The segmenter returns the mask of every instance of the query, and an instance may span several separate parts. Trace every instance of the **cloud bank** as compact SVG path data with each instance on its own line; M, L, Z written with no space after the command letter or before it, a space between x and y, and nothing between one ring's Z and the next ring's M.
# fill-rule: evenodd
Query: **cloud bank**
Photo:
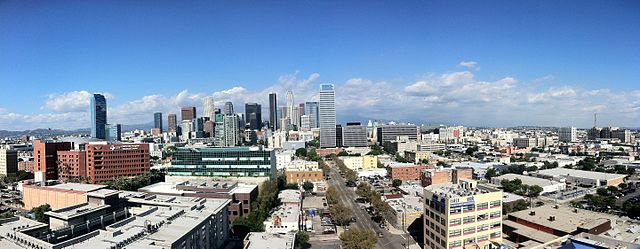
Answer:
M556 84L546 88L539 88L539 82L555 80L553 76L545 75L528 82L519 80L514 76L504 76L492 81L477 79L474 73L479 67L476 61L464 61L458 65L466 70L441 73L434 73L406 82L378 80L356 77L340 82L333 82L336 86L336 102L338 122L374 120L426 123L460 124L470 126L509 126L526 125L587 127L591 125L594 111L598 113L600 125L625 126L637 126L640 122L640 90L619 92L608 89L586 89L581 86ZM249 86L238 86L207 93L195 93L185 89L177 93L148 95L116 105L108 105L108 123L135 124L153 122L153 112L170 113L178 113L182 106L197 106L198 115L202 115L202 101L205 96L214 96L216 107L221 108L227 100L233 102L235 111L244 111L244 103L253 102L261 103L266 120L269 92L277 92L280 106L284 104L284 94L289 90L294 91L296 103L318 100L319 83L325 83L318 72L306 75L297 72L280 76L271 86L261 89L253 89ZM90 88L64 93L52 93L44 101L39 113L29 114L15 113L0 107L0 129L17 130L40 128L53 128L72 129L89 127L89 107ZM118 97L106 93L108 100Z

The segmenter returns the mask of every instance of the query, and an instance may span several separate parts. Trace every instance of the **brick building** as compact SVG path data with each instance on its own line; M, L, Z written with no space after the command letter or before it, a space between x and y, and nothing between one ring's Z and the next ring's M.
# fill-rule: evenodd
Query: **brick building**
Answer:
M392 179L407 180L420 180L421 171L424 169L432 168L431 166L423 165L416 165L412 163L398 163L396 164L391 164L388 168L388 174Z
M469 168L459 168L455 169L430 169L422 170L420 177L421 183L423 187L436 184L449 183L455 184L459 183L461 179L465 179L469 180L473 179L473 170Z
M47 141L35 140L33 144L34 154L33 152L34 162L34 172L42 172L45 179L41 180L53 180L58 179L58 168L56 163L58 151L69 151L72 147L72 142L55 142Z
M88 182L93 183L109 181L121 176L128 177L142 175L150 170L150 165L149 144L119 144L97 143L90 143L84 145L82 150L64 151L57 152L58 170L59 179L64 180L74 179L88 180Z

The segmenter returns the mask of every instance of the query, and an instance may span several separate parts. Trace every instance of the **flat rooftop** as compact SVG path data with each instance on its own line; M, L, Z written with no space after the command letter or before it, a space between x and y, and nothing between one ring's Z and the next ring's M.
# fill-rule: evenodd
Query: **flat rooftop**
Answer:
M501 191L488 188L477 188L479 187L468 189L459 184L447 183L443 183L441 184L436 184L425 187L425 189L435 194L440 195L446 195L450 198L461 197L465 197L475 195Z
M626 177L626 175L601 172L589 171L580 170L563 168L555 168L551 169L541 170L536 173L539 174L546 175L555 177L564 176L569 176L585 178L590 179L594 179L611 180Z
M243 249L290 249L294 248L295 234L283 234L285 235L278 234L274 234L262 232L253 232L249 233L245 239L246 245Z
M510 213L509 216L513 217L533 223L549 227L567 233L571 233L577 230L579 227L589 229L599 225L608 221L615 222L611 221L617 217L611 215L563 206L558 206L558 208L548 205L542 206L517 212ZM556 217L554 221L548 220L552 216ZM535 214L531 216L531 212L535 212Z
M562 183L552 180L539 178L525 175L511 174L506 174L504 175L498 176L493 178L500 180L512 180L519 179L521 180L523 184L530 185L537 185L541 187L557 185Z
M72 190L85 192L89 192L94 191L108 187L105 185L91 184L73 183L63 183L54 185L48 186L45 187L51 188L65 190Z

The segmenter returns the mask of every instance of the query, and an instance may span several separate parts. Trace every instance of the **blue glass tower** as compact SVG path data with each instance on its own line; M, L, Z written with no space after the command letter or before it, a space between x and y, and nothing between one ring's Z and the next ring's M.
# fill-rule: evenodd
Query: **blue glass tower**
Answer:
M91 137L98 139L105 139L105 127L107 123L107 105L105 97L101 94L94 94L91 98L90 102L91 122Z

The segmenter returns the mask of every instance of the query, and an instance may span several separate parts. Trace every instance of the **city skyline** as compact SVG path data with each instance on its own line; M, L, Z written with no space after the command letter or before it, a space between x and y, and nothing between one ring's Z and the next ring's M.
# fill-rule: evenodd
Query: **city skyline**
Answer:
M122 5L105 8L104 4L79 3L72 6L60 3L42 3L37 7L32 3L7 2L0 6L0 33L7 35L0 39L0 84L13 90L0 92L0 130L21 130L41 128L77 129L90 127L89 98L93 93L103 93L108 101L109 122L127 125L153 123L153 112L178 113L183 106L195 106L202 116L204 96L212 96L218 109L231 100L241 113L245 103L261 103L263 114L268 113L268 92L277 92L282 104L289 89L295 94L296 104L318 100L318 86L324 82L336 85L336 109L338 122L376 120L500 127L524 125L589 127L593 125L593 113L598 113L599 126L637 127L640 122L639 58L640 31L632 25L640 21L636 2L623 1L612 4L594 1L579 5L552 2L479 4L430 1L390 5L381 3L363 7L346 3L337 12L334 3L292 3L274 6L260 5L248 12L237 5L219 6L215 4L180 6L168 3L148 12L145 5ZM247 16L268 20L258 26ZM293 30L299 31L293 39L284 39ZM40 30L45 23L52 29Z

